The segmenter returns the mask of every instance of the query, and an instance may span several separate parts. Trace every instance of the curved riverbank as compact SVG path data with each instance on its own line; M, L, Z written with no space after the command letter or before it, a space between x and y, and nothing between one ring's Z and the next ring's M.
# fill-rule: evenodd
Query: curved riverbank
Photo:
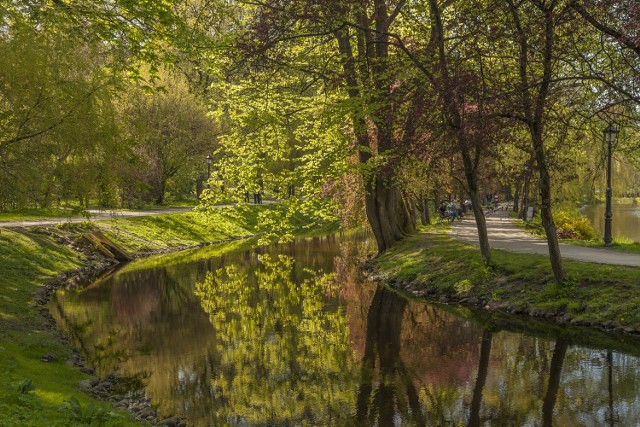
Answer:
M640 268L592 263L565 259L565 266L569 279L560 285L554 281L547 255L512 253L502 250L492 249L494 265L489 268L483 265L478 250L474 245L457 240L448 234L448 228L434 226L411 237L367 264L371 279L384 283L415 296L443 303L456 303L511 314L524 314L535 317L549 319L558 323L587 326L617 333L640 334Z
M136 425L140 422L159 422L144 399L128 399L125 395L114 402L115 391L110 391L114 378L109 377L98 381L93 377L91 368L84 365L77 351L69 347L67 339L59 333L46 306L54 290L87 282L116 265L116 261L98 252L94 246L82 236L88 232L98 230L134 257L170 252L203 245L207 242L222 242L259 234L257 217L259 209L277 209L277 207L249 207L240 215L236 212L222 212L206 215L193 212L141 218L116 219L95 224L82 223L43 228L35 227L0 230L0 274L3 292L0 301L0 364L3 374L0 382L0 418L9 425L63 426L100 421L104 425ZM181 421L177 419L167 419L164 425L177 425ZM122 409L131 409L135 416L126 416ZM112 400L116 410L108 403L104 399Z

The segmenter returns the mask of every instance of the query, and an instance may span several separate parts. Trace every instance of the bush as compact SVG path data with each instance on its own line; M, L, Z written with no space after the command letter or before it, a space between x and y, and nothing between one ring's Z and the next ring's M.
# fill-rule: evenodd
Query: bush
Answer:
M597 234L587 217L566 211L562 211L555 213L554 217L557 228L558 237L564 239L592 240L597 238Z

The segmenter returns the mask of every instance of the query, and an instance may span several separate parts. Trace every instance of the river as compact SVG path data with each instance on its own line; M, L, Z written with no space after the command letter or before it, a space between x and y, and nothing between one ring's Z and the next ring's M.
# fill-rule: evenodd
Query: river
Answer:
M624 237L632 240L635 242L640 242L640 206L636 204L618 204L614 203L612 206L612 234L614 238ZM605 204L589 205L585 210L586 215L600 235L604 235L605 211Z
M62 330L103 376L117 369L125 386L151 397L162 416L184 416L190 426L291 426L296 425L429 426L571 426L640 425L640 346L636 340L620 339L596 332L545 324L525 318L476 313L456 306L438 306L402 297L387 288L374 285L363 278L356 262L371 252L372 239L366 235L352 234L320 237L272 247L212 247L136 262L79 289L59 291L49 305Z

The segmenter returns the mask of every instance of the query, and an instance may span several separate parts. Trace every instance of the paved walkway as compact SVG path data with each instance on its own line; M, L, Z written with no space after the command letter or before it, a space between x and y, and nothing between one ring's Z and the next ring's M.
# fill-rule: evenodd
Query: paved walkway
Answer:
M487 226L490 244L491 248L502 249L510 252L548 255L548 248L546 240L540 239L522 231L515 226L507 211L499 210L487 216ZM640 254L634 254L619 252L604 248L598 248L584 247L566 244L560 244L560 250L563 257L576 260L599 263L640 267ZM470 211L462 221L455 223L451 230L451 236L462 241L478 245L477 230L473 215Z
M192 207L181 207L179 208L164 208L152 210L129 211L94 209L88 209L87 211L90 215L89 221L96 221L118 219L122 218L137 217L160 215L189 212L195 209ZM8 221L0 221L0 228L15 228L37 226L49 226L67 223L77 223L87 221L86 217L74 216L72 217L63 217L43 219L14 220ZM236 204L222 204L213 206L216 208L222 208L234 206ZM273 200L264 200L262 204L273 204L278 202Z
M94 221L115 219L131 217L135 217L159 215L177 213L188 212L194 209L188 207L186 208L169 208L152 210L136 211L102 210L90 209L87 211L91 214L90 221ZM61 218L39 219L4 221L0 221L0 228L14 228L36 226L49 226L66 223L76 223L88 220L84 217L71 217L67 218L63 217Z

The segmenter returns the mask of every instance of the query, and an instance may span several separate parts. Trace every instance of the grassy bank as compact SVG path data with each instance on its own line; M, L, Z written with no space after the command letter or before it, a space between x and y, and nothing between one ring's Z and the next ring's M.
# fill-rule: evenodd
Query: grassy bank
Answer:
M54 235L43 234L39 231L11 231L3 229L0 233L0 273L1 281L0 314L0 425L45 425L66 426L79 424L83 417L92 417L116 424L127 425L124 415L113 412L106 404L93 400L79 390L78 382L89 377L75 368L66 365L72 354L56 332L40 313L39 308L34 301L40 287L63 271L69 271L87 264L76 252L59 243ZM54 359L46 362L41 359L46 355L55 355ZM73 406L65 401L77 400L80 406Z
M457 241L448 236L443 228L432 227L427 230L413 236L374 261L375 277L411 294L444 302L457 302L509 313L524 313L538 317L552 318L562 323L600 327L621 332L640 333L640 269L564 260L568 280L561 285L554 282L548 257L539 255L518 254L497 250L491 250L495 265L489 269L482 264L478 249L474 246Z
M0 230L0 425L51 426L87 425L93 422L101 422L105 425L135 425L125 413L113 411L109 404L91 398L80 389L79 382L90 377L67 363L73 356L65 341L43 314L43 290L51 287L54 279L62 283L61 277L69 276L81 269L86 270L98 261L82 237L82 233L98 229L132 255L138 256L156 252L169 252L204 243L254 235L262 232L258 224L259 213L280 208L279 206L249 207L239 211L221 210L206 214L193 212L178 214L113 220L96 223L67 224L55 227L6 230ZM304 232L308 232L308 218L300 217L292 221ZM326 231L336 225L327 225Z

